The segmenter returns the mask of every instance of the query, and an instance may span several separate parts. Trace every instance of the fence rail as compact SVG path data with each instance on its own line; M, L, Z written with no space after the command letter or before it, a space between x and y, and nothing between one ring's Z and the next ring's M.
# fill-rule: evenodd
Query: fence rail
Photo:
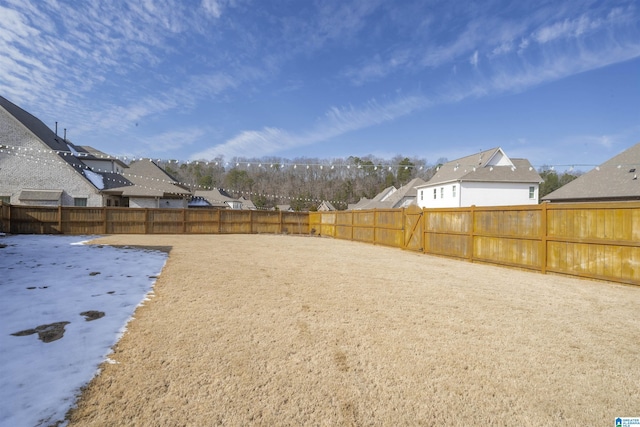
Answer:
M263 233L309 234L308 213L286 212L192 209L144 209L109 207L94 208L86 207L46 207L2 205L2 229L14 234L202 234L212 234L235 233L240 234Z
M238 234L262 233L314 234L336 238L393 247L430 254L533 270L640 285L640 202L616 203L545 204L530 206L423 209L419 208L299 213L293 212L179 209L142 209L107 207L99 208L77 207L36 207L8 205L0 203L0 232L19 234Z
M413 207L407 209L310 213L309 228L325 236L391 246L430 254L533 270L640 285L640 202L618 203L545 204L530 206L421 209Z

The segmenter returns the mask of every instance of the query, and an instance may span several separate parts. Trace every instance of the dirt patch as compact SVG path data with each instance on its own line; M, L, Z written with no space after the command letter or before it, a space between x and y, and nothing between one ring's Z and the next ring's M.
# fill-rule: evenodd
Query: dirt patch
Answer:
M38 338L45 343L49 343L60 339L64 336L65 330L65 326L71 322L66 321L57 322L38 326L36 328L32 329L25 330L10 334L16 336L25 336L34 334L38 333Z
M79 314L82 316L84 316L86 321L91 321L99 319L105 316L105 313L101 311L89 310L91 311L86 311Z
M638 345L640 288L527 272L434 257L390 248L329 239L265 235L126 235L98 239L99 244L173 247L154 289L155 296L138 309L110 359L84 391L76 409L69 414L71 426L150 425L610 425L617 416L636 416L640 399Z

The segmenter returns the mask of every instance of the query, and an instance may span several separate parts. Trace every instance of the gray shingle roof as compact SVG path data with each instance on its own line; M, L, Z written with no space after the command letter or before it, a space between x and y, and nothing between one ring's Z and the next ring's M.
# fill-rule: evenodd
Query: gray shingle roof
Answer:
M418 187L423 187L455 181L502 182L539 183L543 180L527 159L509 159L500 147L485 151L448 162L441 166L436 174L425 185L418 185ZM510 160L507 165L496 164L495 161L499 156L503 156Z
M542 198L553 202L570 201L604 201L627 200L640 200L640 194L640 142L597 167Z
M126 185L110 190L115 190L122 191L122 196L129 197L174 197L187 196L191 194L189 190L182 186L172 177L163 170L152 161L147 159L143 159L130 164L123 176L134 185Z
M205 200L213 207L225 208L229 208L229 205L225 202L237 201L226 192L222 189L214 188L210 190L197 190L194 195L196 197L201 198Z

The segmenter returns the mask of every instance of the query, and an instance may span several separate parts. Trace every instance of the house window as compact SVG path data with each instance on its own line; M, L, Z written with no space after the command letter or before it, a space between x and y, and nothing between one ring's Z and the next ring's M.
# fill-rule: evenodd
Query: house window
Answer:
M87 198L74 198L74 206L79 207L86 207L87 205Z
M0 201L1 203L9 205L10 203L10 196L0 196Z
M534 199L535 197L535 188L534 186L530 186L529 189L529 199Z
M424 192L422 189L420 192L420 199L422 202L423 198L423 194Z
M456 195L456 185L453 185L452 188L452 195L455 199Z
M437 191L434 187L433 194L433 198L436 199L437 197Z
M441 187L440 190L440 198L444 198L444 187Z

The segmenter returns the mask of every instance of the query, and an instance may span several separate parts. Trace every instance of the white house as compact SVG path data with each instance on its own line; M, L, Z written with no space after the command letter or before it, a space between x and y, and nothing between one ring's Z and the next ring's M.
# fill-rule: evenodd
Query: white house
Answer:
M538 191L542 178L526 159L510 159L502 149L498 147L446 163L440 166L436 174L425 184L416 186L418 206L422 208L432 208L482 206L529 205L538 203Z

